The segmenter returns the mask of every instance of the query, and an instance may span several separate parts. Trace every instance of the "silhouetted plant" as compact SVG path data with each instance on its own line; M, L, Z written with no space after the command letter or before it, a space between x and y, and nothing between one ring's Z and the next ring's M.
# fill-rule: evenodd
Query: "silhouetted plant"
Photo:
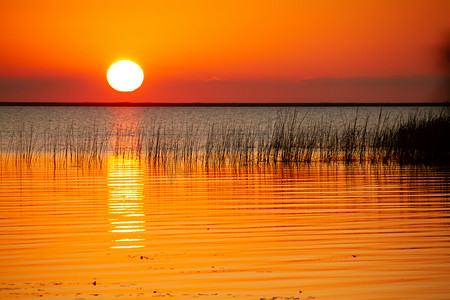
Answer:
M147 161L165 165L169 160L180 161L190 164L201 163L206 166L220 166L228 163L244 165L250 164L331 162L361 163L437 164L448 165L450 161L450 114L445 109L441 114L420 116L417 114L409 116L406 120L400 119L388 122L389 116L381 112L374 127L369 128L369 116L361 118L357 112L353 120L343 122L340 127L325 120L315 123L307 123L304 115L301 119L296 111L282 111L272 123L245 127L226 124L212 124L204 132L192 124L181 129L169 128L156 124L138 125L115 125L105 133L97 126L77 128L74 124L56 128L51 131L38 132L31 126L22 126L9 136L1 137L2 145L2 165L6 165L10 162L20 165L32 166L40 157L55 167L101 167L107 155Z

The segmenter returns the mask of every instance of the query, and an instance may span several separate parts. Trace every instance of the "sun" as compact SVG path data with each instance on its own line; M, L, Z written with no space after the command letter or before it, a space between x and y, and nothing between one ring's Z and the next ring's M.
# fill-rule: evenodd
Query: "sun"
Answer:
M123 92L130 92L135 90L140 87L142 83L144 78L144 74L141 68L135 63L129 60L121 60L116 62L108 69L107 74L107 80L111 87L118 91Z

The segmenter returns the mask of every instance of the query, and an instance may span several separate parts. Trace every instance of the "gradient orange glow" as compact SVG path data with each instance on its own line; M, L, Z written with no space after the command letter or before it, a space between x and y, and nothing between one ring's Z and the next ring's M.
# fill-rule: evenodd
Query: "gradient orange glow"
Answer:
M2 46L0 50L0 101L162 101L175 102L198 101L313 101L340 101L360 99L364 101L423 101L436 100L438 96L430 94L439 82L438 50L450 28L449 14L450 2L443 0L428 1L284 1L280 2L266 1L225 1L162 2L152 1L78 1L74 2L34 1L14 1L3 3L0 15L2 30ZM121 59L138 60L146 75L146 83L135 93L124 95L111 91L104 79L105 70L114 62ZM330 80L332 84L324 84L323 79Z

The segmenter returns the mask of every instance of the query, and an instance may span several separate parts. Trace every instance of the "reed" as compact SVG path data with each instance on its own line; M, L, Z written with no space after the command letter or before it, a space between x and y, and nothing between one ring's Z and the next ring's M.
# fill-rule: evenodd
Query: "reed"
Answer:
M392 142L391 142L396 159L400 164L410 164L415 163L426 164L430 163L437 164L443 164L448 165L450 158L450 116L447 114L442 114L436 117L430 116L424 118L416 115L410 117L404 122L400 123L392 134Z
M101 167L109 155L165 165L171 161L192 164L200 163L209 167L214 167L229 164L247 165L252 164L329 162L358 163L381 163L445 165L450 164L450 115L447 110L437 115L412 115L407 118L388 121L389 116L380 112L375 126L369 127L369 116L361 116L357 111L353 120L343 122L339 126L323 119L315 123L307 122L306 114L300 116L297 110L280 112L273 122L246 127L224 124L213 124L206 128L200 128L192 124L187 124L184 128L166 127L156 124L147 124L113 125L110 130L104 132L97 126L77 128L74 124L40 132L31 126L24 125L8 136L0 136L2 148L2 165L10 163L30 167L41 158L55 168L74 167Z
M16 166L26 165L27 167L31 167L38 157L41 150L37 142L38 140L36 133L32 125L27 126L23 123L22 126L15 131L10 137L8 148L10 154Z

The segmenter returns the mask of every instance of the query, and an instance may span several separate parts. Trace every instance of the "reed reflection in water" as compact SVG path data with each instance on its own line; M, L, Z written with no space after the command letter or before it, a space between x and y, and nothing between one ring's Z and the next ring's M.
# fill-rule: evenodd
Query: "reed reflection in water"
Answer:
M216 169L193 165L161 165L147 164L125 157L108 157L108 168L83 170L76 168L57 170L38 164L30 169L11 166L1 170L0 193L0 299L52 298L75 299L150 298L154 296L177 299L302 299L332 300L387 299L448 299L450 294L449 207L449 171L436 169L364 166L347 166L340 164L299 164L225 165Z
M141 233L145 231L144 196L143 190L144 184L144 172L140 162L130 158L123 158L112 156L108 158L108 178L109 196L108 200L111 226L110 232L114 234L114 242L118 244L110 247L113 248L137 248L146 247L142 243L144 240Z

